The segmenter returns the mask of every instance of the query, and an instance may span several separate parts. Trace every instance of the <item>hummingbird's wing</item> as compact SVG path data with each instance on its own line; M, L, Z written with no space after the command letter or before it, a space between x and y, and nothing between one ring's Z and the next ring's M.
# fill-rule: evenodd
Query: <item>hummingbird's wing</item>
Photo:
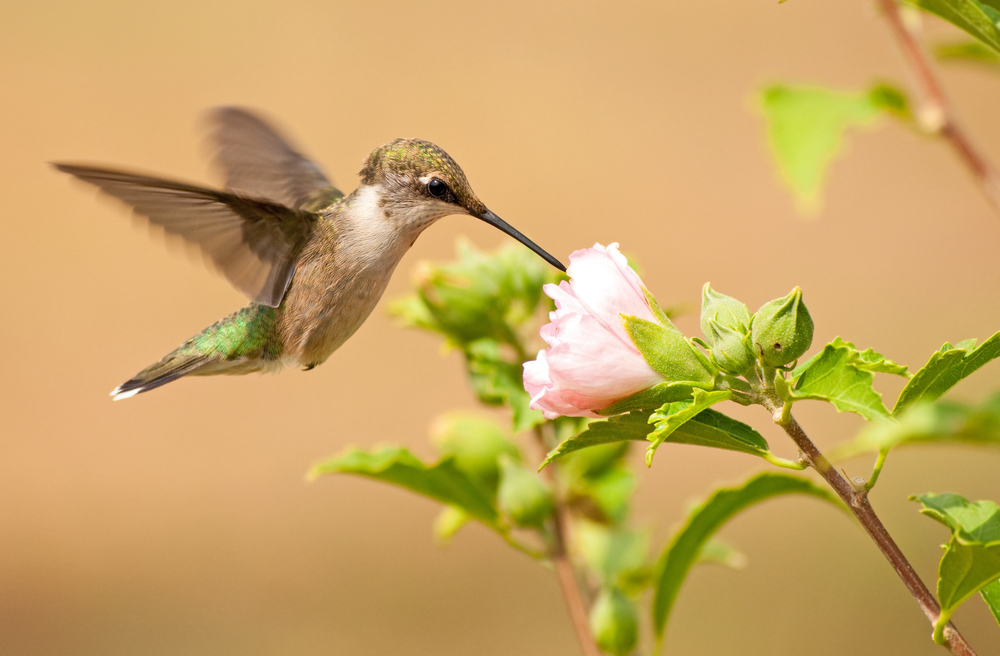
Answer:
M235 107L223 107L209 111L208 118L214 165L224 174L226 188L274 201L295 209L310 209L317 211L328 206L343 195L326 177L318 166L301 154L269 124L246 110Z
M198 247L234 286L256 303L276 307L280 304L293 274L295 263L318 218L317 214L239 195L157 178L97 167L55 164L56 168L96 186L105 193L123 201L152 223Z

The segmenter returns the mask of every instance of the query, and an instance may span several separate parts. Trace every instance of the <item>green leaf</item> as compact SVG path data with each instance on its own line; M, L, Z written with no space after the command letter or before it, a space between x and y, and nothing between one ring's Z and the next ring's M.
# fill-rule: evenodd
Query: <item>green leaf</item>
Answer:
M352 448L340 456L314 466L309 473L311 479L321 475L339 473L359 475L399 486L446 504L460 509L471 517L500 532L498 513L489 493L484 487L458 468L452 458L446 457L435 464L428 466L403 447L387 447L371 453Z
M683 382L698 386L710 387L714 378L714 373L710 368L704 355L689 342L685 336L670 323L662 324L633 316L623 315L622 320L626 331L651 368L670 382Z
M803 494L810 495L842 507L836 496L831 492L814 484L807 479L784 474L764 473L755 476L735 487L718 489L705 501L693 508L684 524L674 535L659 560L654 584L653 615L654 630L658 640L662 641L670 614L680 588L690 569L697 561L706 543L725 523L744 510L767 499L784 494Z
M975 347L975 340L966 340L953 347L950 343L945 343L938 352L934 353L923 368L916 372L901 392L893 410L893 414L898 414L909 405L919 400L931 401L940 397L952 387L990 361L1000 356L1000 331L982 343L979 347Z
M773 455L765 439L753 428L714 410L708 409L702 411L672 431L664 442L712 447L741 452L760 457L777 466L793 469L803 469L805 465L797 461L789 461ZM575 451L599 445L631 441L645 441L654 428L649 422L653 413L647 410L614 417L607 420L591 422L584 431L563 441L557 448L550 452L542 463L540 469L557 459Z
M732 392L727 390L707 392L699 389L694 391L693 400L665 404L650 417L649 422L655 425L655 429L646 437L651 443L647 448L646 460L647 466L651 465L656 450L671 434L702 411L715 404L732 398Z
M940 17L956 26L996 51L1000 53L1000 32L997 27L996 9L975 0L908 0L911 4Z
M935 402L924 401L908 405L895 422L881 422L870 424L851 442L835 448L830 454L831 459L841 460L866 452L886 452L900 445L943 443L961 443L986 446L1000 446L1000 393L976 405L969 405L940 400Z
M796 400L809 399L829 401L839 410L857 413L870 421L888 419L889 415L881 400L881 396L872 388L874 377L872 370L879 370L883 365L868 361L849 342L845 342L838 337L815 356L792 372L792 382L791 397ZM873 361L881 357L873 352L867 357Z
M551 451L540 465L539 469L543 468L551 462L567 454L581 449L598 445L627 441L645 441L647 436L654 428L647 423L652 411L634 411L628 414L614 417L607 420L591 422L584 431L564 441Z
M933 49L933 54L938 60L946 62L967 62L985 65L995 70L1000 66L1000 54L978 41L964 41L962 42L944 43L936 45Z
M869 125L893 102L881 86L875 93L850 93L815 87L776 84L766 87L759 98L768 129L768 143L776 159L780 174L792 190L801 209L808 211L818 209L824 175L830 162L841 148L845 131L850 128Z
M998 624L1000 624L1000 579L983 587L980 591L980 593Z
M667 403L691 399L695 388L692 384L685 382L663 382L629 397L623 399L595 412L600 415L611 416L638 410L650 410L658 408Z
M970 502L960 495L953 493L944 493L940 494L929 493L909 498L922 504L921 513L945 525L966 544L980 544L986 546L1000 543L1000 507L993 501L984 501Z
M890 360L870 348L859 353L856 365L858 368L875 373L886 373L908 378L907 366L898 364ZM853 348L853 345L848 342L841 342L843 343Z
M770 455L768 443L755 429L718 411L708 409L701 412L671 433L665 441L670 443L689 444L736 451L762 457Z
M952 538L945 547L945 553L940 563L937 591L942 612L935 626L934 637L936 642L943 644L943 631L955 609L971 596L1000 577L1000 507L993 501L970 502L959 495L953 493L935 494L930 493L910 498L924 505L920 512L946 525L952 532Z
M545 422L541 411L530 409L530 397L524 389L523 384L521 363L505 359L500 344L494 340L482 339L465 345L463 349L471 385L479 400L487 405L508 405L513 410L513 433L518 433Z

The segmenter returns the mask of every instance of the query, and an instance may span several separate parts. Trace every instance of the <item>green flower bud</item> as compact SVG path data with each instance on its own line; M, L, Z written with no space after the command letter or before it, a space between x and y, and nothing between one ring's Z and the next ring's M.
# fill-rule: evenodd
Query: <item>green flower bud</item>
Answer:
M708 323L713 320L717 321L720 325L745 335L749 332L751 317L746 305L731 297L718 293L711 289L710 284L706 283L703 289L702 299L701 328L709 344L713 343L713 336Z
M614 656L624 656L635 649L638 639L638 615L635 606L620 589L612 587L602 589L590 612L590 625L597 644L602 650Z
M467 474L483 482L491 489L496 489L499 477L498 458L504 453L515 459L519 459L520 455L516 446L494 422L475 414L463 412L451 412L439 416L432 425L430 432L431 439L443 456L452 456L457 467Z
M709 333L707 334L712 345L711 352L717 364L726 372L737 375L745 375L755 363L754 355L745 342L746 334L723 325L713 319L708 322Z
M549 489L537 476L523 468L507 455L500 455L500 480L497 495L498 505L501 511L511 519L518 526L534 528L540 527L552 514L554 506L552 495Z
M814 325L810 315L802 300L801 288L796 287L788 296L771 301L760 308L754 316L752 324L752 343L756 354L765 366L779 367L794 361L806 352L810 346L813 338Z

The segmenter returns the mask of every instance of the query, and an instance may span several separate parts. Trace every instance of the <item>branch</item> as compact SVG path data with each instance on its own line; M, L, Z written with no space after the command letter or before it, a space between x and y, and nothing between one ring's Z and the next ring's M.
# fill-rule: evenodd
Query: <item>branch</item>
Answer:
M939 134L947 140L973 175L993 209L1000 215L1000 178L986 159L977 149L969 137L957 123L954 110L944 94L941 86L925 54L914 35L901 19L897 0L877 0L890 25L908 65L912 68L923 97L923 106L918 113L920 125L929 132Z
M601 656L590 630L587 608L577 578L576 573L570 561L566 547L566 537L568 533L568 514L560 494L554 494L554 520L553 543L551 556L555 566L565 602L569 611L574 628L584 656ZM534 432L538 444L544 457L548 450L542 426L536 426ZM554 487L557 482L557 468L553 462L544 471Z
M850 509L894 569L930 621L934 626L940 614L940 607L935 598L920 578L887 531L870 504L864 484L856 485L846 479L817 448L794 418L789 415L786 422L779 421L782 409L776 406L769 400L765 400L764 404L776 421L794 441L809 464L823 477ZM944 632L948 649L957 656L977 656L975 652L953 624L949 623Z

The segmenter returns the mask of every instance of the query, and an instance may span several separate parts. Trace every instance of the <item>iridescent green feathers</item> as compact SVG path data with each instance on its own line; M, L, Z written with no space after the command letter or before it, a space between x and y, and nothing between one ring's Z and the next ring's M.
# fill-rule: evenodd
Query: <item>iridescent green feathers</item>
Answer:
M486 207L475 195L462 169L445 151L433 143L417 139L397 139L380 147L371 153L359 174L364 185L385 184L391 185L433 174L447 184L449 189L455 196L455 204L464 208L473 216L478 216L486 211Z
M283 349L278 323L278 309L258 304L251 305L213 324L166 356L111 392L116 401L153 389L186 375L236 374L265 370L272 364L277 365Z

